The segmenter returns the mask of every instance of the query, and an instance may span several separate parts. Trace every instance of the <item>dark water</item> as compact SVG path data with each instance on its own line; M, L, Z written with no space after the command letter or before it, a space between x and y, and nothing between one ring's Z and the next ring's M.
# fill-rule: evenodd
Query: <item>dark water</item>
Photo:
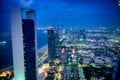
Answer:
M7 40L5 45L0 45L0 69L8 67L13 65L12 52L12 45L11 40Z
M0 45L0 70L7 67L12 66L13 66L13 62L12 51L12 44L11 39L7 39L3 40L8 42L3 46L4 45ZM37 49L41 48L42 47L48 42L47 39L47 32L46 34L45 30L38 30L37 33L37 42L38 46L37 44Z
M47 38L47 34L46 30L38 30L37 33L37 44L38 48L37 46L38 49L42 47L46 44L47 44L48 40Z

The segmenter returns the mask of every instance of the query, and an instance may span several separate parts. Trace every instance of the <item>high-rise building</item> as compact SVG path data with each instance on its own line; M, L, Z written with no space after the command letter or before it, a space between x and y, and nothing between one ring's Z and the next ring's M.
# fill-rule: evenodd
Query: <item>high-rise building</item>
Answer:
M120 80L120 75L119 77L120 73L120 54L119 52L117 59L114 64L113 74L112 79L113 80Z
M14 73L15 80L37 80L37 61L36 56L37 58L36 50L36 46L37 46L35 42L36 41L35 26L35 11L31 10L20 9L16 8L17 9L12 9L11 14L11 27L12 39L12 43L13 57ZM22 19L22 11L26 11L26 19Z
M48 52L49 60L51 61L55 59L56 57L56 53L55 44L55 40L54 27L53 29L52 27L48 29Z
M55 43L56 55L57 59L58 58L60 50L60 45L59 38L60 40L59 35L60 34L56 32L55 35Z
M36 80L36 74L33 73L36 73L36 64L35 49L35 37L34 32L35 34L34 27L34 21L30 19L23 19L22 21L23 33L23 37L24 51L24 60L25 72L25 76L26 80Z

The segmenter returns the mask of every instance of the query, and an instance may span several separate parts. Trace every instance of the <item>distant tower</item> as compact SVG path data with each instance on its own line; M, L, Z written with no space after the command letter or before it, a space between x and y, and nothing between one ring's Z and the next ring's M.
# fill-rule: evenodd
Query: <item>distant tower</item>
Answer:
M52 27L48 29L48 50L49 60L51 61L55 59L56 57L56 52L55 45L55 41L54 28L53 29Z
M59 37L59 33L57 32L53 35L55 35L55 48L56 52L55 55L56 53L56 58L58 58L60 50L60 46Z
M13 58L14 70L14 74L15 80L37 80L37 61L36 56L37 58L36 49L37 44L35 43L36 39L35 25L34 21L35 23L35 11L31 10L28 10L17 8L13 9L12 8L11 15L11 28L12 38L12 42ZM22 11L26 13L26 15L22 15ZM22 19L22 16L26 16L26 19Z
M120 53L119 53L116 61L114 65L113 73L112 80L120 80Z

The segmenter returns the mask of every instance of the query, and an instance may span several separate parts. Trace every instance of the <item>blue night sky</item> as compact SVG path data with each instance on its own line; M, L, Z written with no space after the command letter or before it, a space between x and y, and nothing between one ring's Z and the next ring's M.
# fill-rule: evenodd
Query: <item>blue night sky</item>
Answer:
M49 26L53 25L62 24L67 27L70 26L74 26L89 27L106 26L119 26L120 24L120 6L118 6L118 0L0 0L0 32L10 32L10 9L13 8L30 8L36 10L37 16L36 14L37 21L37 25L38 27L43 26Z

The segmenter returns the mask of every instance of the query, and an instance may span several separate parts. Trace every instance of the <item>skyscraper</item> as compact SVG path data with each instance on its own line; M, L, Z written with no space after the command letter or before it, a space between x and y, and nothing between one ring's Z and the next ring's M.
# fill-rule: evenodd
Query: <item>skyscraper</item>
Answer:
M113 73L112 80L120 80L120 53L119 53L115 62L114 65Z
M36 74L33 73L36 73L36 64L35 60L36 62L35 51L35 37L34 32L35 34L34 29L34 21L31 19L23 19L22 22L23 32L23 36L24 50L24 60L25 72L25 76L26 80L36 80Z
M12 43L13 57L14 73L15 80L37 80L37 61L36 56L37 58L36 51L36 45L35 40L36 42L35 27L35 12L32 10L27 10L21 9L15 8L17 9L12 9L11 14L11 27L12 39ZM22 19L22 11L26 11L26 19Z
M55 46L56 54L56 58L58 58L60 50L60 46L59 37L59 33L56 32L55 35Z
M48 50L49 60L51 61L55 59L56 57L56 53L55 44L55 40L54 27L53 29L52 27L48 29Z

